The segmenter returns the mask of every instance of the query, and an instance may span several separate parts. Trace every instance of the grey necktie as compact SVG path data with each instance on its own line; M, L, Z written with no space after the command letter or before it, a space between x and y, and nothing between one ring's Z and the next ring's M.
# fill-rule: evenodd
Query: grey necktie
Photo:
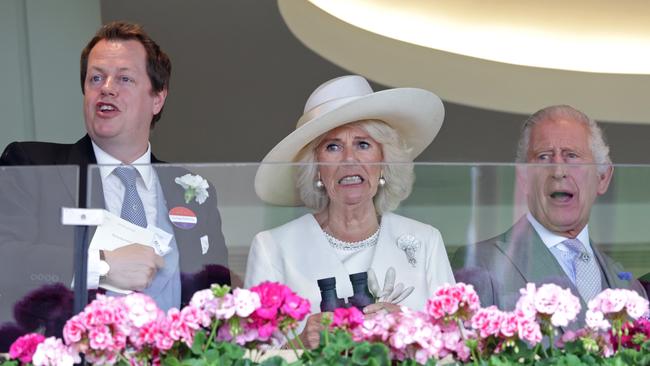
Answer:
M575 276L575 284L582 298L587 302L596 296L602 289L600 271L596 260L593 255L589 254L580 240L576 239L568 239L562 242L568 248L575 254L573 258L573 265Z
M136 181L138 174L136 168L130 167L118 167L114 169L114 173L122 182L125 188L125 192L122 206L121 217L122 218L136 225L143 227L147 227L147 220L142 201L136 188Z

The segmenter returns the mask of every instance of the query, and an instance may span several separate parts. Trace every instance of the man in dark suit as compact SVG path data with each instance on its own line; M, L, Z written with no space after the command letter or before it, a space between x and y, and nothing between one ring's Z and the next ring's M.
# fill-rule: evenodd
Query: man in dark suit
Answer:
M227 269L227 255L214 188L208 188L208 198L204 202L183 200L185 190L174 179L189 173L184 169L173 167L152 167L150 163L162 163L151 152L149 141L150 130L160 118L168 92L171 64L169 58L138 24L115 22L103 26L83 50L81 56L81 84L84 97L84 116L87 135L73 144L58 144L39 142L15 142L7 146L0 159L0 165L77 165L80 169L78 201L81 207L102 207L125 219L127 195L130 205L137 201L137 222L131 222L144 227L155 227L173 235L170 242L171 251L160 257L150 246L136 243L113 250L89 250L89 288L97 285L147 293L164 309L181 306L181 271L198 272L204 265L213 264L222 266L215 281L229 284L230 278ZM67 187L70 193L69 202L76 202L76 183L68 177L60 180L50 174L47 178L41 176L36 191ZM61 201L44 208L40 202L39 214L32 214L50 220L60 220ZM91 199L86 203L87 168L89 164L107 165L91 171L89 195ZM19 187L31 180L17 175L10 186ZM123 170L133 177L133 190L129 192L127 181L121 175ZM179 209L191 222L181 222L173 209ZM65 232L65 228L57 227L58 232ZM15 201L17 207L25 204ZM51 234L48 239L56 241Z
M518 167L517 176L526 191L529 212L505 233L480 243L460 248L455 254L452 261L457 281L473 283L479 295L483 306L495 305L504 310L513 310L520 295L519 290L531 282L539 285L551 282L571 289L581 300L583 312L588 301L605 288L631 288L645 296L645 291L621 267L597 248L589 238L588 223L592 205L597 197L607 191L613 172L608 147L597 124L583 113L569 106L560 105L544 108L529 117L522 127L516 162L536 164Z

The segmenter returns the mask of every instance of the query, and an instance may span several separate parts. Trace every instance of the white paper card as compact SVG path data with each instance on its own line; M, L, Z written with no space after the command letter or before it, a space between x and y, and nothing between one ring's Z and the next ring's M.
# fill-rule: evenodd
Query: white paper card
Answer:
M61 207L61 220L63 225L98 226L96 225L101 225L104 219L104 214L105 210L101 209L89 209L75 208Z
M150 225L146 228L154 232L153 243L153 247L157 255L162 256L166 255L171 249L170 243L172 238L173 238L173 234L168 233L158 227Z
M105 250L113 250L131 244L135 243L147 245L153 248L153 244L154 232L147 229L131 223L105 210L104 211L104 219L103 224L99 225L90 243L90 249Z
M200 238L200 239L202 251L202 255L204 255L208 252L209 246L209 242L208 237L209 236L205 235Z

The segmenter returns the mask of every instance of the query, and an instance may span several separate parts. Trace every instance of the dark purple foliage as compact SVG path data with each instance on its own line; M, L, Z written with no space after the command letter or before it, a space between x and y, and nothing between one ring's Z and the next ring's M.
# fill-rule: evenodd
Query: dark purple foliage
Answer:
M18 338L23 335L29 332L13 323L4 323L0 328L0 353L7 353L12 343Z
M213 284L230 285L230 272L228 268L220 265L206 265L202 270L194 274L181 273L181 306L188 304L193 294L198 291L208 288Z
M14 305L14 317L18 325L29 332L33 332L43 328L45 336L60 336L65 323L73 314L73 307L74 295L72 291L62 284L44 285L28 294Z

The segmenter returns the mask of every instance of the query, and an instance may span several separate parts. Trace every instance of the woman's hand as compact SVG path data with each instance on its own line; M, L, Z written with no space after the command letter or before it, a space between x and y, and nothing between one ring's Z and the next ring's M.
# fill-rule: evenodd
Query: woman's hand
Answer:
M378 303L371 304L367 306L363 309L364 315L368 315L382 311L384 311L388 313L392 313L401 311L400 306L396 304L385 302L376 302Z
M302 342L306 348L310 349L314 349L319 345L320 341L320 335L321 331L325 330L325 326L322 323L322 319L324 315L331 317L333 313L328 312L324 313L319 313L308 316L305 326L299 337Z

